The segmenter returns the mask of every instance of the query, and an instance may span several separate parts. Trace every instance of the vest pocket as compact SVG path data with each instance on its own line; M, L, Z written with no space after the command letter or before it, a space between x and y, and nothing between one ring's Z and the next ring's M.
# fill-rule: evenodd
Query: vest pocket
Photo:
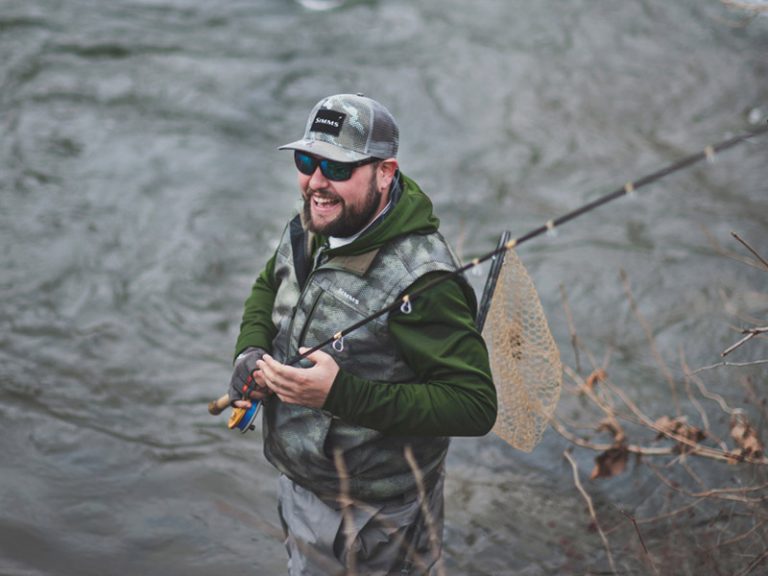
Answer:
M368 316L368 311L361 306L357 307L329 290L323 290L315 302L305 322L299 341L301 346L313 346L331 338L336 334ZM369 354L378 358L388 353L391 344L388 338L382 337L381 320L377 319L366 324L346 335L335 346L328 344L322 350L332 356L343 369L356 356L358 361Z

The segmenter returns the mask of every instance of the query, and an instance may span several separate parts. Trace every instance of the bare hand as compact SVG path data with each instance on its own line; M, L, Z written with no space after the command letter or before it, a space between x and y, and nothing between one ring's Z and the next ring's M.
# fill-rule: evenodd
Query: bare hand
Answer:
M267 387L284 402L314 408L321 408L324 404L340 367L330 355L321 351L316 351L307 357L314 365L310 368L298 368L279 363L266 353L257 363ZM308 348L300 348L299 352L303 353Z

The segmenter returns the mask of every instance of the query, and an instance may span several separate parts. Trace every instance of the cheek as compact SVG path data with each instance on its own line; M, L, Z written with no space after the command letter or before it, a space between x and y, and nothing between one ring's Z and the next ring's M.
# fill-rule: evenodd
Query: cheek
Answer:
M297 181L300 192L302 196L306 196L306 192L308 188L310 177L299 172L297 177Z

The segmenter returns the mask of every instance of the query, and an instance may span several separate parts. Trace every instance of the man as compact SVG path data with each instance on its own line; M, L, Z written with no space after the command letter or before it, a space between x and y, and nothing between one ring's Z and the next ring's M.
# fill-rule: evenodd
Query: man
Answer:
M256 281L245 306L230 389L232 404L243 407L262 399L265 457L279 470L279 510L285 533L291 574L406 574L427 573L439 560L442 536L444 463L450 436L484 435L493 427L497 407L486 347L474 324L476 301L471 287L460 276L444 281L415 300L409 309L379 317L306 358L302 365L290 366L285 362L435 278L456 269L457 262L438 229L431 202L412 180L400 173L397 158L399 131L394 119L382 104L361 95L341 94L322 99L310 113L303 138L280 148L293 151L304 208L287 226L277 250ZM417 482L405 451L416 459L423 479ZM424 489L428 515L423 515L418 490ZM341 506L351 498L353 506Z

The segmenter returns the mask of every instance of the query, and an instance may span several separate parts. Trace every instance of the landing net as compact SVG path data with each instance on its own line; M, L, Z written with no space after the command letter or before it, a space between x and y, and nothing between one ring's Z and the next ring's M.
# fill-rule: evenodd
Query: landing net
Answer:
M554 412L560 394L562 379L562 368L558 349L549 329L543 309L534 285L514 250L509 250L506 254L483 328L483 335L489 348L493 378L496 385L499 408L494 432L514 447L527 452L532 451L540 440Z

